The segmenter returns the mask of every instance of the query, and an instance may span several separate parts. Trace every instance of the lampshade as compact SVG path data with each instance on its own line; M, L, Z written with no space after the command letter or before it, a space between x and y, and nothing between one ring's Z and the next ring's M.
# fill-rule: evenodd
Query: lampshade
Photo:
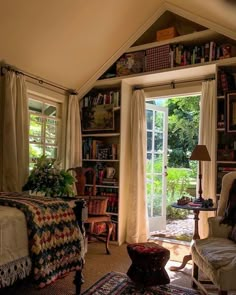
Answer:
M211 161L211 159L209 155L208 151L205 145L196 145L196 146L193 151L190 157L190 160L207 161Z

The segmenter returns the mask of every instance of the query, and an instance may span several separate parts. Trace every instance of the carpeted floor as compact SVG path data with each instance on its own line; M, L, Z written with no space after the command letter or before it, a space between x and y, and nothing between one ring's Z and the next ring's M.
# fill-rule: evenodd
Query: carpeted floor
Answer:
M107 274L103 277L86 291L81 295L98 295L102 294L111 295L141 295L139 294L148 295L177 295L175 294L182 295L200 295L201 293L197 291L179 286L171 284L164 285L160 285L145 287L140 287L142 286L137 287L129 278L126 274L117 272L112 272Z
M82 286L82 293L109 272L115 272L126 273L131 263L131 261L127 253L126 244L121 246L111 245L111 255L105 255L105 244L97 242L89 244L88 248L88 252L86 256L85 266L83 271L85 283ZM29 281L24 281L8 289L2 290L0 288L0 294L9 295L70 295L75 294L75 287L73 283L74 273L72 273L62 279L58 280L53 284L43 289L35 289ZM178 272L173 272L168 269L172 265L179 265L179 262L169 261L166 266L166 269L170 277L171 284L191 288L191 264L189 264L182 270ZM175 252L182 256L182 251L175 249ZM208 293L212 295L217 293Z

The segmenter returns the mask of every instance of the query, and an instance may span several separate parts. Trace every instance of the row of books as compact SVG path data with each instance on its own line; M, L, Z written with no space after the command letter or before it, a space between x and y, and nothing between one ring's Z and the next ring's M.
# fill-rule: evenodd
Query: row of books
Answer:
M222 166L218 167L218 171L221 172L225 172L236 171L236 167L220 167Z
M97 105L108 104L113 104L114 107L119 107L120 105L120 91L116 91L110 90L112 91L100 92L91 92L86 95L83 99L82 102L82 107L88 107Z
M119 184L118 179L114 178L103 178L101 182L101 184L111 186L119 186Z
M107 208L107 212L116 213L118 213L118 195L119 194L115 193L104 192L100 195L108 197Z
M171 67L178 66L182 66L186 65L202 63L220 59L222 57L223 59L223 51L222 47L218 45L213 41L211 41L211 42L200 45L193 46L175 45L171 46L170 53L170 59Z
M221 69L218 71L217 88L217 94L220 95L224 95L226 91L233 90L235 89L236 85L236 80L235 82L236 77L231 73L229 73Z
M113 143L105 143L101 140L99 140L88 137L88 138L83 139L82 147L83 155L83 159L89 159L108 160L115 160L119 159L119 144Z
M209 42L199 45L190 46L181 44L168 44L147 49L135 52L126 53L117 60L116 64L115 73L110 73L110 70L114 71L114 67L107 71L107 76L103 75L104 78L110 78L111 74L114 74L114 76L122 76L135 74L139 73L153 71L168 68L188 65L202 63L231 57L236 55L235 47L229 44L218 45L214 40Z

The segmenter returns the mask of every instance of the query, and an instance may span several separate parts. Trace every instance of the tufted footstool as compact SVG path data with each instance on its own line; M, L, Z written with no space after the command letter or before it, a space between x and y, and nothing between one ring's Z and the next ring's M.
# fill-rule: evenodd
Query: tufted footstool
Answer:
M169 277L165 269L165 266L170 256L170 251L167 249L155 243L151 242L145 243L136 243L127 245L127 250L130 257L132 261L132 263L127 273L131 280L137 284L146 286L157 285L168 284L170 281Z

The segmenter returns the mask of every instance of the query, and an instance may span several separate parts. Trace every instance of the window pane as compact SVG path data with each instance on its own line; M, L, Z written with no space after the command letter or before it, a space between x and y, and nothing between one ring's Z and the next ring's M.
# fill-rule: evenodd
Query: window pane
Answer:
M53 138L55 138L57 135L57 125L48 125L47 123L46 128L46 137Z
M61 105L53 102L52 104L44 98L36 97L38 98L29 98L29 115L30 123L29 132L30 154L30 168L32 168L35 160L44 154L50 158L58 158L58 141L60 122L60 111Z
M47 104L45 104L45 108L44 113L46 116L55 117L57 116L57 108L54 106Z
M162 168L163 156L162 154L155 154L154 157L154 171L152 172L156 173L160 173L162 172Z
M152 128L153 124L153 111L151 110L147 110L146 113L147 128L147 129L151 130L153 127Z
M153 184L153 192L154 196L153 203L153 216L161 216L162 214L162 176L160 175L154 175Z
M45 140L45 144L48 145L57 145L57 141L55 137L55 139L51 138L46 138Z
M42 134L42 118L41 118L38 116L31 114L30 115L30 127L29 134L35 136L41 136Z
M50 158L57 159L57 147L55 147L47 146L45 149L45 155Z
M32 143L42 143L42 137L38 137L30 136L29 140L31 144Z
M148 131L147 134L147 150L148 152L152 151L152 132Z
M153 179L153 183L154 187L153 186L154 192L155 195L160 195L162 192L162 176L160 175L154 175Z
M147 153L147 160L152 160L152 153Z
M47 124L56 125L58 124L58 121L53 119L49 119L48 117L47 122Z
M38 144L32 143L34 144L30 143L29 147L30 153L30 159L35 158L37 158L43 155L43 146Z
M155 124L156 128L157 128L161 130L163 129L163 120L164 114L161 112L155 112Z
M160 152L164 151L163 150L163 133L155 132L154 141L154 151L157 152L159 151Z
M43 106L43 102L38 101L31 99L29 99L29 110L32 112L37 113L41 113L42 115Z

